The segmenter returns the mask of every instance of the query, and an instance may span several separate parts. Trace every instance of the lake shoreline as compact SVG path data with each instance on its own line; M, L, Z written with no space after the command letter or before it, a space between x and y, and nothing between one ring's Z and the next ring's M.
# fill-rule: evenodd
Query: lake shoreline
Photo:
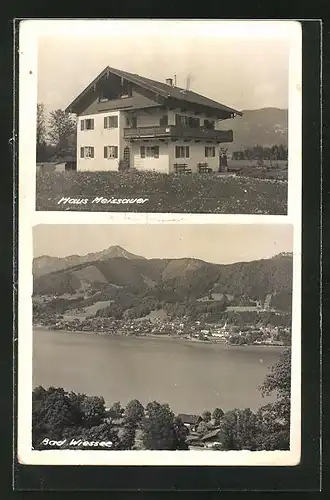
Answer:
M105 336L119 338L135 338L144 339L148 338L156 340L172 340L185 341L194 343L198 343L212 345L222 345L228 347L236 347L247 348L251 347L256 348L279 348L283 349L291 347L290 346L270 344L235 344L224 341L208 340L204 340L171 335L167 334L159 335L154 334L142 335L135 335L109 334L100 332L81 330L75 330L55 329L51 327L47 326L33 325L33 330L50 330L48 331L67 333L74 334L78 334L95 335L105 337Z

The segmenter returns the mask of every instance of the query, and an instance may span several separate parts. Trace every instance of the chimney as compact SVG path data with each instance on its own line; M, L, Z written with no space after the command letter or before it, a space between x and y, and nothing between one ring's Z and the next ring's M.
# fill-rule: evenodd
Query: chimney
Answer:
M167 78L166 81L167 84L173 86L173 79L171 78Z

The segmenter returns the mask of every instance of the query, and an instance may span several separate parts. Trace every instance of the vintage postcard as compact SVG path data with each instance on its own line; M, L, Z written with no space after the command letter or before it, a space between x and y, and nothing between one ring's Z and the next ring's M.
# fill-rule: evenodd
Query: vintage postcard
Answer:
M38 224L33 227L33 252L25 251L20 323L25 332L20 338L18 451L22 463L46 464L185 465L296 465L300 458L300 327L299 239L295 237L292 224L105 224Z
M300 462L301 376L301 25L291 21L137 20L25 20L19 24L19 242L17 453L19 463L40 465L293 466Z
M29 110L20 121L21 133L27 135L27 144L21 145L30 181L35 183L35 207L41 211L77 211L157 213L186 213L287 215L295 191L295 182L290 182L300 168L301 28L299 23L290 21L205 21L191 20L53 21L22 21L20 28L20 105Z

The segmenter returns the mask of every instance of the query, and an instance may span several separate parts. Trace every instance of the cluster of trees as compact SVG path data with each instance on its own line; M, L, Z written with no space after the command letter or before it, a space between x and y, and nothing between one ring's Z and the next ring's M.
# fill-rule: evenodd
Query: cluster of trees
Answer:
M47 120L46 115L45 107L42 102L37 105L36 149L37 147L37 162L42 162L51 160L54 157L59 157L69 155L75 156L76 152L76 120L72 114L67 113L63 110L59 109L50 112Z
M51 387L47 390L38 386L32 393L32 441L34 449L50 449L49 444L44 444L44 440L55 441L67 440L63 443L63 448L75 447L67 444L70 439L94 442L104 441L112 443L111 450L123 450L136 449L136 435L138 428L141 433L141 440L144 448L154 450L188 450L186 439L189 432L181 420L175 416L168 405L153 401L144 406L137 400L130 401L123 409L118 401L107 412L103 397L94 397L64 391L64 389ZM276 392L276 399L254 412L250 409L236 409L225 412L217 407L213 412L205 411L202 415L202 419L196 431L203 436L210 428L210 421L213 416L213 423L221 432L222 449L229 450L282 450L289 449L290 425L290 408L291 352L287 350L281 354L278 362L269 370L263 383L259 389L264 396ZM83 449L99 449L95 444L85 445ZM118 418L122 429L118 430Z
M213 315L217 313L225 311L227 305L225 299L220 301L202 302L193 301L187 302L174 303L176 304L167 303L163 306L165 310L171 318L187 316L193 321L195 320L206 319L209 315Z
M259 324L263 326L269 325L283 327L290 327L291 323L291 315L283 311L283 314L272 311L230 311L226 310L228 302L227 299L218 301L202 302L198 302L194 300L183 302L173 302L159 301L153 298L147 297L143 298L127 294L119 296L112 302L106 292L100 292L97 296L97 300L105 300L109 299L109 305L97 311L94 317L111 317L115 319L130 319L139 318L147 315L154 310L164 309L171 319L183 317L189 317L191 321L206 321L211 322L226 321L231 324L238 326L243 326L247 324ZM79 298L72 299L60 298L56 298L44 304L34 304L34 311L35 315L49 314L62 314L67 310L80 307L85 307L93 304L96 300L95 295L85 299ZM271 307L275 307L283 310L288 309L287 304L292 302L285 296L279 295L279 297L272 300ZM247 305L245 299L241 305Z
M127 450L134 449L137 429L142 429L142 443L146 449L188 449L185 441L188 432L181 420L176 417L167 404L161 404L155 401L150 403L145 407L137 400L130 401L124 409L118 401L107 412L103 397L93 397L72 392L67 392L62 388L51 387L47 390L40 386L34 389L32 396L32 444L34 449L58 449L58 442L63 442L62 448L79 448L81 444L76 444L79 440L86 443L82 449L105 449L101 444L94 444L103 442L112 443L107 449L116 450ZM121 420L120 430L118 428L117 419Z
M240 450L245 449L253 451L270 450L288 450L290 446L290 398L291 376L291 352L289 348L282 353L277 363L269 370L263 383L259 388L263 396L269 395L275 392L277 396L275 400L261 407L254 413L250 408L240 409L234 409L223 413L222 410L216 409L213 413L213 419L217 418L217 423L220 427L221 435L222 449L227 450ZM208 423L211 418L211 412L205 412L202 416L203 420L199 425L197 431L202 431L209 428Z
M232 159L235 160L250 160L248 161L258 160L261 162L264 160L270 160L270 162L278 160L288 160L288 147L282 144L278 145L274 145L270 147L264 147L260 145L256 145L254 146L240 151L236 151L232 153Z
M115 302L104 308L97 311L96 316L107 317L113 317L116 319L120 319L125 318L130 319L139 318L147 315L152 311L162 309L164 309L170 318L189 316L193 320L204 319L210 315L225 311L227 303L225 299L220 301L213 301L202 303L195 300L175 302L160 301L151 297L138 298L133 296L124 302Z
M284 291L273 294L270 303L270 307L280 311L291 312L292 310L292 292L293 291L289 290L288 291Z

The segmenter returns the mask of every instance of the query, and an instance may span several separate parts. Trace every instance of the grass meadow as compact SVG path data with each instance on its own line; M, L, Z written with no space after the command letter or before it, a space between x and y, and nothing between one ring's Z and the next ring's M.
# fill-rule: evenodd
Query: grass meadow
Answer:
M278 176L274 178L262 172L259 176L251 172L251 176L237 175L205 174L166 174L136 171L131 170L127 172L37 172L36 187L36 210L57 210L158 213L196 213L285 215L287 211L287 180ZM109 204L91 203L94 197L117 198L149 198L144 204ZM87 204L57 204L62 197L79 198L84 198L89 200Z

